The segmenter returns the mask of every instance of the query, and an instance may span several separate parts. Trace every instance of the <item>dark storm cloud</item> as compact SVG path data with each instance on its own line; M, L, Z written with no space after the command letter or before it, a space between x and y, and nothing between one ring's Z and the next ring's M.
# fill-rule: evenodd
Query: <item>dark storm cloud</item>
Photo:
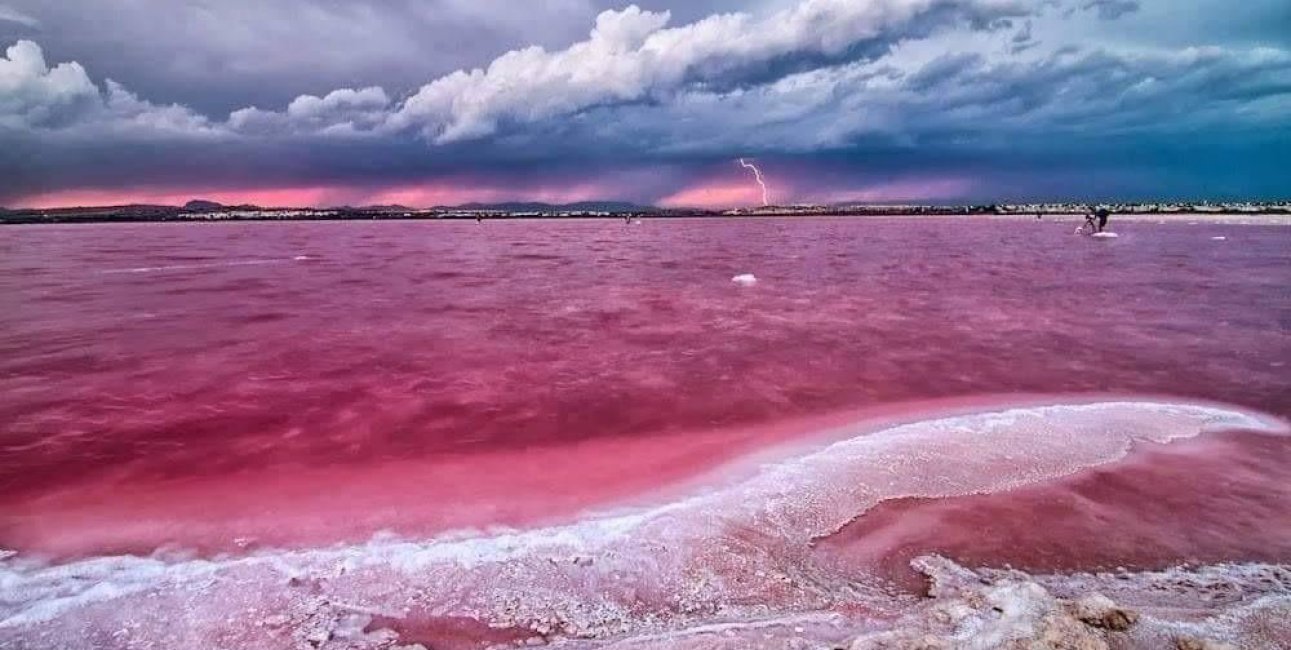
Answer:
M1095 9L1100 18L1106 20L1115 20L1127 14L1138 11L1141 7L1139 0L1091 0L1084 5L1085 10Z
M967 71L981 65L982 57L974 52L965 54L947 55L935 60L907 78L904 88L909 91L916 92L921 92L944 84L949 80L955 79L961 76Z
M684 13L664 15L662 2L595 15L606 3L560 0L526 15L509 2L454 1L377 3L288 0L282 3L126 2L119 6L120 34L79 40L77 6L94 14L88 0L58 5L4 4L31 21L0 20L0 35L16 34L0 61L0 204L68 190L148 187L236 189L331 186L351 189L340 201L424 183L505 188L518 198L555 185L595 184L609 197L654 202L690 184L724 177L734 156L758 156L782 179L786 199L831 200L916 192L922 181L933 198L1009 196L1267 194L1282 192L1276 159L1291 152L1291 54L1276 45L1235 40L1231 46L1200 37L1175 47L1176 28L1144 30L1173 15L1152 2L1132 13L1120 2L988 0L789 0L761 3L757 12L713 13L744 2L673 3ZM151 31L155 35L109 55L107 45Z

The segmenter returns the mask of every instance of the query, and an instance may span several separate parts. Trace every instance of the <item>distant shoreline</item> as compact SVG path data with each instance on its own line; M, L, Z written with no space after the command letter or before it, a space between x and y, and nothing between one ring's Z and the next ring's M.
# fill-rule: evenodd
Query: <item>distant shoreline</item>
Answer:
M107 211L86 213L45 211L18 211L0 214L0 225L35 225L177 223L311 222L330 221L396 221L463 222L476 221L477 215L421 213L407 214L368 212L291 211L290 215L266 214L251 216L221 216L202 214L126 214ZM1044 213L1038 219L1035 212L959 212L877 210L862 212L840 212L726 214L702 211L667 213L581 214L482 214L477 217L483 221L548 220L607 220L611 221L689 219L760 219L865 218L926 220L931 219L977 219L1042 222L1083 222L1084 215L1076 212ZM1197 223L1243 225L1291 226L1291 212L1229 212L1176 212L1162 213L1144 212L1112 213L1111 222L1154 223Z
M1266 225L1291 226L1291 214L1281 213L1243 213L1239 212L1205 213L1112 213L1108 222L1113 224L1117 222L1175 224L1182 223L1244 225ZM1080 223L1084 221L1084 215L1062 213L1064 214L1044 214L1042 219L1037 220L1034 214L1013 214L963 215L969 217L980 217L990 219L1030 221L1062 221Z

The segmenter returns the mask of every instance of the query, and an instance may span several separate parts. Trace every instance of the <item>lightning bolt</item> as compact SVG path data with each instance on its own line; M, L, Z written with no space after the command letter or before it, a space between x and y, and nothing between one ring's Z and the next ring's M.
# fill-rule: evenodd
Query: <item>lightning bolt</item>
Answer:
M769 193L769 189L759 168L753 164L746 161L742 157L738 162L743 167L752 170L755 176L755 180L761 189L762 197L762 202L764 206L770 205Z

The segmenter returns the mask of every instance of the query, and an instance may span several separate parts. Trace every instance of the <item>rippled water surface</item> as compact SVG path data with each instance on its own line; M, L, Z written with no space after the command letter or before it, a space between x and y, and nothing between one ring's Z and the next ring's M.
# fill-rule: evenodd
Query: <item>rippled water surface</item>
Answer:
M543 506L526 502L536 488L557 496L557 510L640 490L652 480L686 472L746 443L747 428L793 418L933 398L1010 393L1147 393L1216 400L1291 415L1291 228L1125 223L1116 242L1072 237L1068 223L976 220L658 220L631 227L615 221L392 222L90 225L5 228L0 234L0 499L0 545L40 540L56 517L31 518L36 507L92 512L84 492L113 489L140 511L172 509L158 500L159 487L205 494L234 476L313 494L319 486L289 478L325 467L359 474L350 506L379 508L393 483L426 459L444 463L443 490L479 471L466 459L500 453L498 469L537 464L517 492L498 477L485 515L443 514L442 526L518 521ZM625 451L654 479L626 480L618 464L583 480L559 461L565 447L670 437L690 440L695 447L664 455L654 447ZM358 528L399 527L400 513L390 511ZM233 518L254 509L242 495L217 514ZM753 287L730 282L743 272L757 275ZM132 533L115 542L173 535ZM701 445L699 432L726 431Z
M177 224L11 227L0 229L0 644L26 648L389 648L397 641L464 650L512 642L643 648L812 648L869 634L970 634L1001 639L1030 635L1059 595L1097 588L1143 608L1144 618L1116 647L1168 647L1184 629L1245 647L1275 648L1291 642L1291 435L1291 227L1119 222L1115 241L1073 237L1070 223L976 219L822 219L413 222ZM922 600L933 583L965 583L962 627ZM932 552L983 571L1010 565L1032 573L997 578L922 559Z

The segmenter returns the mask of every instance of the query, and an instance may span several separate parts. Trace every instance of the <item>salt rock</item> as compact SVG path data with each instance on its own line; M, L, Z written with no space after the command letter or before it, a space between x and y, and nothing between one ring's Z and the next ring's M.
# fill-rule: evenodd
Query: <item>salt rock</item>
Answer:
M1071 604L1050 594L1044 587L1023 577L986 580L974 572L939 556L924 556L913 561L912 565L930 578L930 607L917 616L897 623L894 629L870 634L854 639L848 650L945 650L966 647L964 640L971 637L975 642L971 647L1029 650L1108 650L1109 646L1102 629L1085 623L1074 615ZM1103 609L1094 608L1091 601L1091 610L1103 614Z
M1014 642L1015 647L1031 650L1108 650L1110 646L1100 635L1070 616L1055 612L1045 616L1037 626L1034 637L1030 640L1019 639Z
M1138 614L1134 611L1118 607L1115 603L1105 596L1098 594L1091 594L1069 604L1071 614L1083 623L1096 627L1116 631L1124 631L1138 621Z

